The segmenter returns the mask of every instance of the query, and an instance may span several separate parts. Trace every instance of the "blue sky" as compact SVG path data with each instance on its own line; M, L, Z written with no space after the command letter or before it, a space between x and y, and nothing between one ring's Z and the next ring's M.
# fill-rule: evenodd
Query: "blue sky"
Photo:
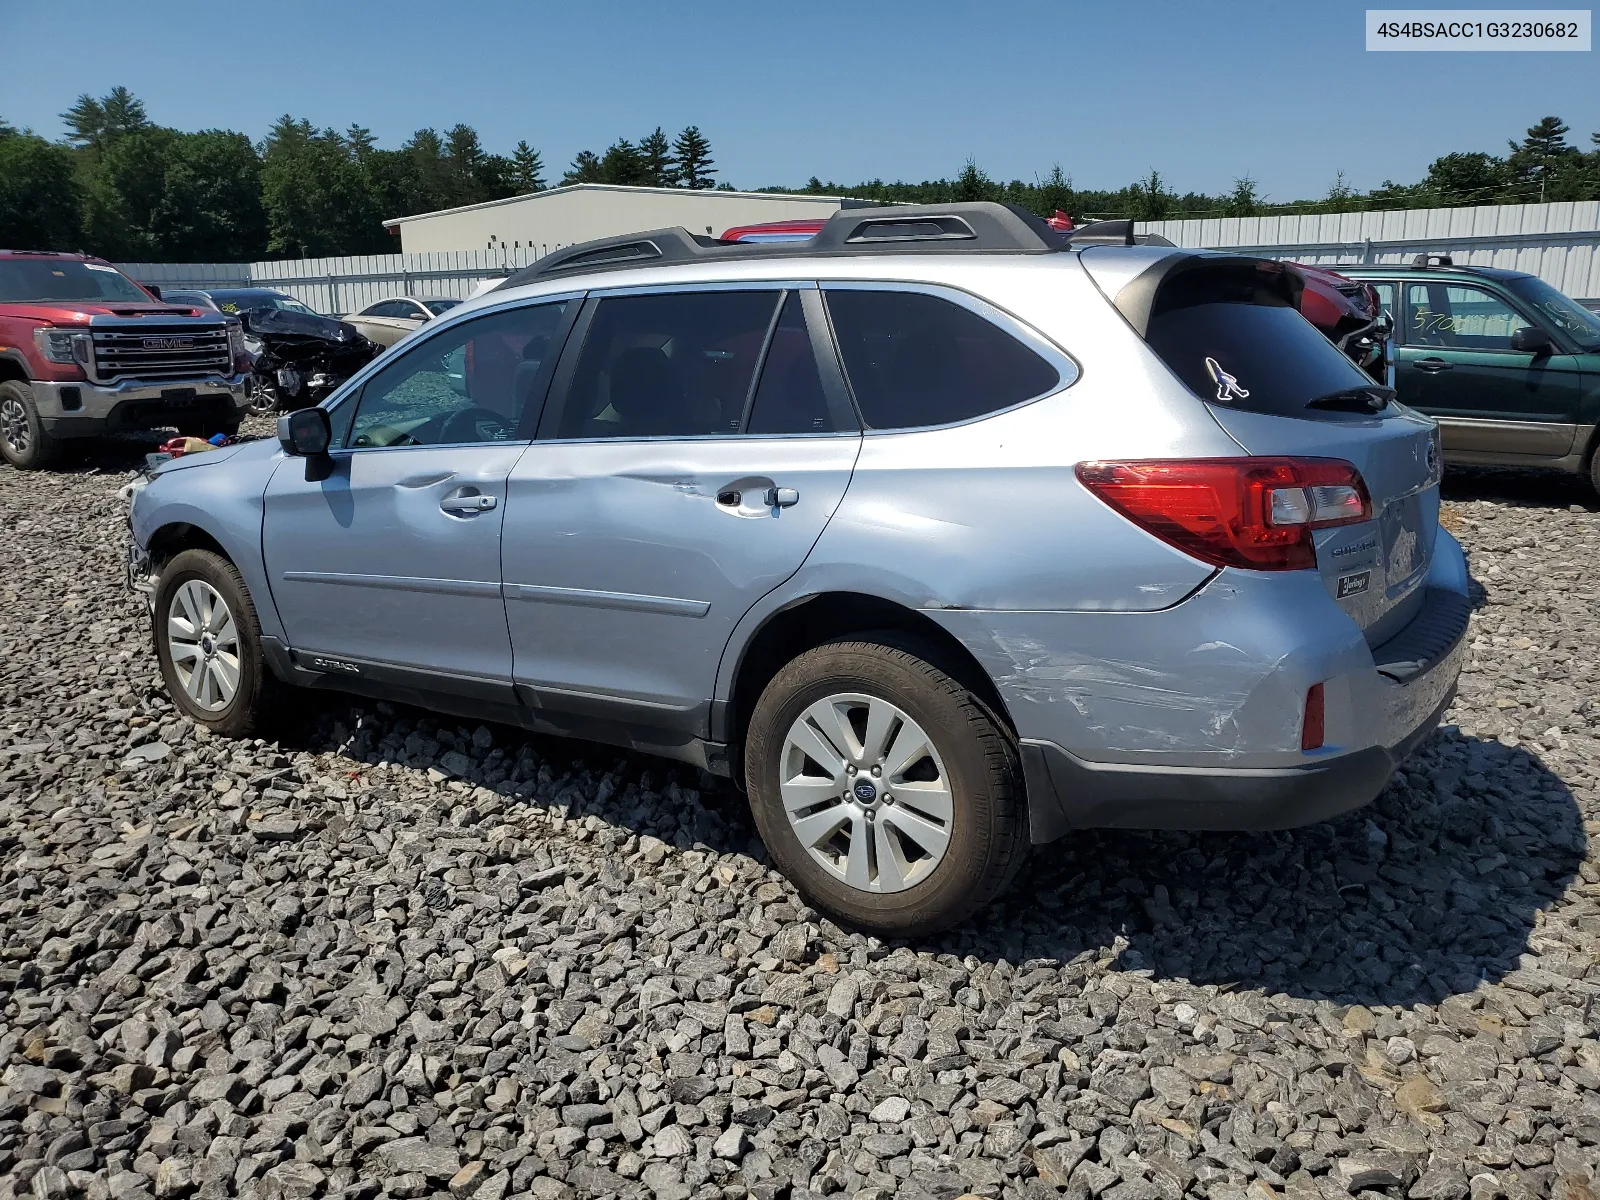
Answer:
M41 4L11 0L4 18L8 43L38 52L6 56L0 116L54 138L73 98L124 83L145 101L153 120L185 129L231 127L259 138L282 112L341 128L358 121L393 148L418 127L468 123L499 153L527 137L556 177L578 150L696 123L710 139L720 176L742 187L802 183L813 174L843 183L875 177L914 180L955 174L969 155L996 178L1034 178L1058 162L1079 187L1117 187L1155 168L1178 190L1222 191L1245 173L1274 201L1324 195L1340 169L1353 187L1417 179L1435 156L1457 148L1497 151L1545 113L1563 117L1582 147L1600 126L1600 65L1592 53L1366 53L1362 5L1337 2L1252 4L884 2L630 4L501 0L325 0L147 6L109 3Z

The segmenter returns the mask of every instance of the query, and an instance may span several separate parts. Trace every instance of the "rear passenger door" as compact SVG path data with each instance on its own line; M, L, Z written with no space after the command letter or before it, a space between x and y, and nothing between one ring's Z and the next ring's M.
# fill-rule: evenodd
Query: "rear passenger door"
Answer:
M530 701L546 710L632 724L674 744L707 733L717 665L736 623L759 598L799 569L844 495L860 446L860 434L825 329L813 284L763 284L740 288L684 288L591 294L562 359L538 438L510 473L504 544L505 597L514 653L514 679Z

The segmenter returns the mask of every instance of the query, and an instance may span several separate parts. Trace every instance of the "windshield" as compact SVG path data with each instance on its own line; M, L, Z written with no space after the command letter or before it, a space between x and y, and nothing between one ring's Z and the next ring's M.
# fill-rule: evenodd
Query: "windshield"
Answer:
M1533 276L1508 280L1508 287L1533 306L1544 319L1586 351L1600 350L1600 317L1542 280Z
M439 315L461 303L461 301L453 299L422 300L425 307L435 316Z
M294 298L285 294L262 290L231 291L215 291L211 293L213 301L222 312L235 314L253 308L268 308L305 314L316 315L313 310Z
M42 301L105 301L151 303L151 297L110 265L67 260L43 259L0 259L0 302L19 303Z

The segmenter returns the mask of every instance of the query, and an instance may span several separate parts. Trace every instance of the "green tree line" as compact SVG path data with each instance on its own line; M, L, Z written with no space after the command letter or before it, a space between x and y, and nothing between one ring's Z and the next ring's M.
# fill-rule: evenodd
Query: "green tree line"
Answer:
M142 102L122 86L97 99L85 93L63 116L68 134L56 143L0 120L0 247L82 250L121 261L227 261L386 253L398 248L383 219L541 191L548 186L540 152L522 139L510 155L489 153L471 126L419 130L397 149L380 149L370 129L354 124L342 132L285 114L259 143L234 130L185 132L152 123ZM699 189L714 186L715 169L708 139L693 125L670 140L659 126L637 142L621 138L602 154L582 151L559 182L599 182Z
M391 252L397 245L381 224L386 218L538 192L548 187L542 155L523 139L509 156L488 152L471 126L418 130L397 149L380 149L370 129L354 124L342 132L285 114L258 143L241 132L214 129L188 133L154 123L129 89L118 87L99 99L84 94L63 116L68 134L57 142L0 121L0 247L81 249L120 261L235 261ZM1475 151L1445 153L1414 183L1386 182L1367 193L1349 187L1340 171L1323 196L1282 202L1262 194L1254 178L1242 175L1224 195L1177 191L1157 170L1117 190L1080 189L1059 165L1033 181L993 179L971 160L951 179L843 184L812 177L802 188L765 187L767 193L842 195L885 202L1006 201L1047 217L1059 209L1078 220L1117 217L1143 220L1600 199L1600 133L1592 134L1587 151L1567 141L1568 125L1548 115L1501 156ZM636 141L622 137L603 151L581 150L557 183L598 183L695 189L720 188L708 138L693 125L671 138L659 126Z
M1551 115L1528 129L1521 143L1512 141L1504 157L1481 152L1452 152L1432 161L1422 181L1406 185L1389 180L1367 193L1349 187L1341 170L1322 197L1277 202L1261 194L1258 183L1248 175L1236 179L1230 192L1220 195L1176 191L1157 170L1117 190L1080 189L1058 165L1043 179L1002 181L992 179L971 159L955 178L911 183L876 180L853 185L811 178L803 188L764 188L772 192L839 195L885 202L943 203L978 200L1008 201L1045 217L1062 210L1076 219L1129 218L1145 221L1195 218L1590 200L1600 199L1600 133L1591 134L1588 152L1568 143L1569 126Z

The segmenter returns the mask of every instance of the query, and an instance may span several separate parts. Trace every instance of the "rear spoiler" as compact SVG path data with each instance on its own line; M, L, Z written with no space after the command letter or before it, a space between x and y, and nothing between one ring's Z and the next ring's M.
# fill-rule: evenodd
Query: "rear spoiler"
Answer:
M1208 283L1218 286L1249 287L1254 302L1298 308L1304 278L1289 264L1270 259L1204 252L1167 255L1156 261L1119 290L1112 303L1142 339L1147 337L1150 321L1161 301L1171 299L1179 289L1191 293L1202 291Z

